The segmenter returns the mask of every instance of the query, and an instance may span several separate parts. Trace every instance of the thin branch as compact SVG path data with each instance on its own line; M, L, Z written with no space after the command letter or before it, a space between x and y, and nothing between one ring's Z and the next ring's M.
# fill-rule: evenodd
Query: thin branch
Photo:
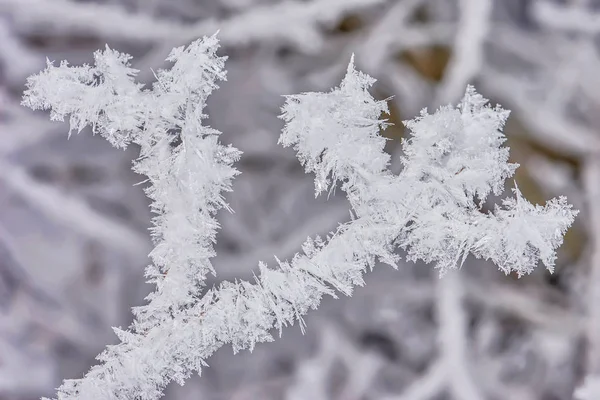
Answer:
M434 360L433 362L420 378L411 383L399 396L385 396L379 400L428 400L433 398L443 390L445 385L447 385L447 366L442 362L438 360Z
M467 279L464 283L466 298L495 310L513 315L542 329L572 337L576 337L584 331L584 321L582 317L575 315L570 310L548 304L542 301L539 296L531 295L530 291L518 290L508 285L490 284Z
M278 4L253 7L247 11L222 21L203 21L174 34L163 37L159 44L138 63L139 69L144 71L162 64L165 55L173 46L177 46L218 30L221 43L226 46L243 46L256 42L289 44L302 51L309 52L315 52L323 46L323 40L319 25L330 24L338 20L348 12L373 6L381 3L386 0L315 0L308 2L292 0L287 0ZM147 79L151 78L150 74L142 72L140 79Z
M68 0L0 0L0 11L11 16L23 31L29 30L33 31L52 32L56 34L89 34L108 40L126 40L146 43L159 42L168 37L182 33L187 28L180 23L161 20L142 14L134 14L126 12L122 6L89 2L76 2Z
M26 201L33 205L50 219L69 227L75 231L100 241L110 247L119 249L125 253L137 256L150 249L150 241L143 235L121 223L112 220L108 217L97 212L81 199L72 195L65 194L53 187L36 181L28 176L22 169L4 161L0 161L0 178L6 186L22 197Z
M436 308L439 321L439 328L438 341L440 345L441 359L447 373L449 388L456 400L480 400L485 399L475 384L472 376L470 363L468 359L468 347L467 316L462 303L464 291L459 275L460 271L451 271L438 281L438 294L436 302Z
M538 104L531 100L523 93L519 92L524 83L520 80L505 74L489 65L480 75L482 84L486 89L497 94L509 106L521 111L518 116L529 128L528 133L542 142L564 154L576 156L592 156L600 151L600 138L594 130L572 119L568 119L561 115L557 115L540 108Z
M438 104L446 104L454 101L460 96L464 89L481 70L484 60L484 46L491 24L490 20L493 6L492 0L460 0L460 19L453 49L454 49L448 65L445 70L444 78L438 90L437 98Z

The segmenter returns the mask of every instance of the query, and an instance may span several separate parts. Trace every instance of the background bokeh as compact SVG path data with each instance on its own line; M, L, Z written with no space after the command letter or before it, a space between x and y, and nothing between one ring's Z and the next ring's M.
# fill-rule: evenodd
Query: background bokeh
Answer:
M351 298L327 299L319 310L309 314L306 336L296 326L284 330L282 339L234 356L229 346L218 351L200 377L191 378L185 386L169 385L166 399L405 400L568 400L586 376L600 374L600 59L599 55L600 3L592 1L510 0L97 0L0 0L0 400L26 400L52 395L63 379L81 377L105 345L117 341L110 326L129 326L132 306L141 304L151 287L144 283L143 272L151 245L147 232L151 215L139 182L144 179L129 170L138 149L116 150L87 130L66 140L67 125L49 121L48 113L30 111L19 105L26 77L44 68L46 60L68 59L72 65L92 61L92 52L105 46L132 54L141 81L149 83L171 49L219 29L223 55L227 54L228 79L209 101L210 124L223 132L222 139L245 152L237 166L242 172L227 199L236 213L221 212L213 285L225 279L250 278L259 261L290 258L308 235L325 234L350 217L344 196L314 199L313 178L305 173L291 150L276 145L282 123L277 117L285 94L328 89L339 84L352 52L358 68L378 79L372 94L379 99L390 97L392 127L383 132L397 172L404 119L413 118L422 108L457 102L470 82L486 97L512 111L506 131L513 161L520 164L516 179L527 199L539 203L561 194L582 211L562 245L554 275L540 268L528 277L506 276L487 263L470 259L451 279L440 279L430 266L404 263L397 272L383 265L367 275L367 286L357 289ZM446 357L458 348L462 357Z

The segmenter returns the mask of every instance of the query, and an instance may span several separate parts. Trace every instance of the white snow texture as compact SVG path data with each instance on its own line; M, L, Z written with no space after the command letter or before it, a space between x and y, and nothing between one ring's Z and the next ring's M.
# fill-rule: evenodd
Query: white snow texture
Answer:
M260 274L252 281L225 282L215 288L205 289L205 277L214 272L210 259L216 256L213 246L219 225L214 214L227 205L221 192L231 190L232 179L239 173L232 165L241 155L236 148L219 143L219 131L202 124L207 98L225 77L224 58L217 56L218 40L215 34L174 50L169 57L173 68L158 71L151 91L134 82L137 71L129 67L129 56L108 48L95 53L95 66L72 67L63 61L58 67L49 62L45 71L29 78L22 104L34 109L49 109L53 120L69 119L72 130L80 131L88 125L119 149L135 142L141 149L133 170L148 177L147 195L153 200L155 247L145 274L157 286L145 305L134 309L135 321L128 330L114 329L122 343L108 347L98 358L102 363L94 367L81 379L64 381L56 396L61 400L158 399L170 380L183 384L186 378L206 365L205 360L218 348L231 342L234 351L253 348L256 343L273 340L271 330L298 322L304 330L302 316L318 306L323 295L351 294L354 286L364 284L363 273L380 262L395 266L402 248L410 260L432 263L442 274L461 265L469 254L493 261L504 273L529 274L540 261L551 271L564 235L577 213L562 197L548 201L545 206L531 205L514 186L514 197L505 200L491 212L483 211L483 203L492 192L498 196L518 165L508 163L508 148L501 146L505 140L502 130L509 113L499 107L493 108L470 86L458 107L447 106L430 115L425 109L415 120L405 122L412 136L404 142L403 170L396 176L388 170L390 156L384 152L385 139L379 133L387 124L380 114L388 111L386 101L376 101L367 91L376 80L356 70L352 59L340 87L326 93L305 93L287 97L280 117L286 122L279 143L294 148L307 171L315 174L316 194L339 187L348 195L354 217L325 238L307 239L300 254L271 268L260 262Z

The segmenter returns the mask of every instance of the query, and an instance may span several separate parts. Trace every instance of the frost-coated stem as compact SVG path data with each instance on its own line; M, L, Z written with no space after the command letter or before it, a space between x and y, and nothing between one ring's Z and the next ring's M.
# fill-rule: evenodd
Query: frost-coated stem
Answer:
M215 55L219 43L214 35L173 51L168 60L175 63L170 70L159 71L152 91L143 89L132 81L137 72L128 66L129 57L109 49L95 54L96 66L70 67L65 62L29 79L23 103L32 108L51 109L53 120L69 116L72 129L80 130L89 124L118 148L133 142L140 145L141 153L133 168L148 177L147 195L153 200L155 247L147 274L158 287L145 306L134 309L135 320L129 330L114 329L122 343L109 347L97 358L103 363L92 368L83 379L65 381L58 391L59 400L156 400L172 380L180 383L205 365L205 360L219 347L231 343L234 351L253 348L256 343L273 340L272 332L297 321L304 330L303 315L319 306L323 295L351 294L355 286L364 284L363 273L380 262L397 266L396 248L405 249L409 260L431 262L442 273L460 266L469 254L494 261L503 272L521 275L531 272L540 260L551 270L564 234L576 215L564 198L550 200L544 207L527 203L518 190L491 213L482 212L481 205L491 192L499 194L517 166L509 163L502 129L508 113L499 107L493 108L470 86L458 107L445 106L432 115L423 110L420 116L406 123L413 136L404 142L403 171L395 176L388 170L390 157L384 150L385 140L379 133L388 123L379 116L388 110L385 101L376 101L368 92L375 79L355 70L352 60L340 86L327 93L305 93L287 97L281 117L286 122L279 143L293 147L307 172L315 173L316 194L335 189L337 183L348 196L354 218L326 238L307 239L302 252L270 269L261 263L254 284L246 281L227 282L204 292L204 277L213 271L210 259L215 256L213 247L218 223L213 217L218 209L226 207L221 192L230 190L239 150L219 144L217 131L201 124L207 97L225 77L222 58ZM449 300L441 311L449 316L460 303L459 291L443 292ZM464 324L459 320L444 325L452 337L463 334ZM449 362L459 365L465 346L447 354ZM469 400L476 396L466 391Z

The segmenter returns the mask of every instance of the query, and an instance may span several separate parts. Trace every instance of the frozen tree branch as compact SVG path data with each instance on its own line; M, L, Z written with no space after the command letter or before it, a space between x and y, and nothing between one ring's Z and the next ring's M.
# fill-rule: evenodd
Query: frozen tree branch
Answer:
M259 6L223 21L203 21L182 32L164 37L162 43L142 59L139 64L143 68L149 68L163 63L163 55L173 46L188 42L198 37L219 29L221 42L228 46L236 46L245 45L255 42L271 42L289 44L300 50L307 52L313 52L321 48L323 44L322 34L319 27L323 24L330 24L338 20L348 12L381 3L385 0L314 0L308 3L292 0L288 0L274 5Z
M39 142L48 137L48 123L46 119L33 115L27 110L20 106L19 103L11 99L8 94L0 89L0 119L4 120L0 127L0 155L4 156L12 153L31 145ZM23 123L25 119L27 123Z
M223 37L222 40L229 45L243 45L253 41L269 41L276 40L290 44L301 50L312 52L322 47L322 35L319 31L320 25L330 25L338 21L347 13L370 7L384 2L386 0L315 0L308 2L302 2L289 0L278 4L259 7L221 23L216 23ZM184 36L176 39L181 42L187 42L205 32L191 31Z
M562 193L567 192L571 193L570 198L576 208L580 209L585 207L583 196L579 188L573 181L572 177L575 173L572 167L559 163L554 163L541 156L531 156L527 163L527 168L530 175L534 179L546 190L551 193Z
M375 75L389 56L392 45L398 40L397 37L403 37L406 30L404 26L411 13L422 3L422 0L414 0L402 1L396 2L385 15L371 30L365 39L361 44L358 54L361 58L364 57L365 68L371 73Z
M475 384L471 375L471 369L468 361L467 328L468 323L465 311L463 308L462 297L464 293L463 283L458 273L461 271L452 271L443 278L439 286L436 305L439 322L439 340L441 362L445 368L447 376L447 383L454 398L464 400L480 400L484 398Z
M340 361L349 372L344 383L333 397L340 400L360 399L365 395L382 366L383 362L379 356L368 351L357 349L355 345L346 339L342 333L323 320L324 326L320 329L322 332L320 348L316 356L302 363L296 376L296 382L287 391L285 400L304 400L308 394L312 400L326 400L332 397L327 388L327 382L332 369L336 366L335 362Z
M454 101L478 73L484 63L484 44L490 28L490 21L493 5L492 0L463 0L459 1L461 16L456 36L453 54L445 71L445 76L439 89L438 98L439 103L443 104Z
M89 35L90 33L104 39L124 40L158 44L157 48L149 53L140 63L144 68L155 67L163 62L164 55L171 47L186 43L202 35L206 35L219 29L221 43L230 46L238 46L256 42L273 42L289 44L303 51L311 52L321 48L323 41L319 26L336 22L349 12L367 8L386 0L315 0L308 2L289 0L280 3L254 7L221 21L209 19L192 24L184 24L158 19L147 15L126 13L120 6L76 2L65 0L0 0L0 9L13 17L25 29L50 29L59 33L81 32Z
M354 218L324 239L307 239L301 253L271 269L262 263L254 284L246 281L226 282L203 293L206 274L214 272L211 264L216 228L215 211L227 206L220 192L230 189L231 180L238 172L232 165L241 153L218 142L219 131L202 125L206 100L224 77L224 58L216 56L218 42L214 35L173 50L168 60L175 63L170 70L160 70L152 90L143 90L133 79L137 72L129 67L129 56L108 49L95 54L95 66L70 67L64 62L30 78L23 103L32 108L51 109L52 119L70 118L72 129L80 130L88 124L118 148L134 141L142 148L134 170L149 176L148 196L153 200L155 249L150 254L153 261L146 274L157 286L147 305L134 309L136 319L129 330L114 329L122 343L110 347L98 357L102 364L93 367L83 379L65 381L58 392L58 399L157 399L169 381L182 382L195 371L200 371L208 357L221 346L231 343L235 352L272 339L272 331L297 322L304 329L303 315L319 306L323 295L351 294L354 286L364 284L363 274L379 261L396 267L398 246L406 251L409 260L431 262L442 274L461 265L469 254L494 261L503 272L521 275L531 272L540 260L552 271L556 250L576 214L562 197L548 202L545 206L532 205L515 189L515 198L507 199L492 213L482 212L482 204L490 193L499 194L517 166L508 163L508 149L501 146L505 139L502 130L508 112L492 106L470 86L458 107L445 106L432 115L424 110L418 118L405 122L413 136L404 142L403 172L396 176L388 170L390 156L383 151L385 140L379 133L388 123L378 117L388 110L385 101L376 101L368 92L375 79L356 71L352 60L341 86L328 93L306 93L287 97L281 117L286 123L280 139L281 145L294 147L307 172L315 173L316 194L334 189L338 183L350 202ZM460 321L442 324L452 338L465 326ZM454 366L464 353L464 345L445 359ZM463 387L456 392L474 399L475 395ZM443 307L456 307L459 301L451 301Z
M147 15L127 13L121 6L110 4L100 4L88 2L77 2L66 0L0 0L0 10L9 15L24 29L49 31L60 34L77 33L93 34L108 40L112 39L136 41L150 43L160 41L185 29L180 23L158 20Z
M35 53L25 48L9 29L7 25L4 21L0 20L0 63L8 80L19 80L23 79L28 75L38 69L43 65Z
M481 76L482 85L486 88L509 100L513 107L524 110L519 116L530 128L529 133L547 145L571 155L582 156L593 154L600 151L600 138L593 130L577 121L573 120L566 120L562 116L551 113L541 107L534 101L528 98L524 93L520 92L523 82L500 72L489 66Z
M465 297L469 298L479 304L484 304L493 310L513 315L545 330L571 337L576 337L584 332L585 326L583 318L571 315L568 310L557 306L552 306L543 302L532 293L516 290L508 285L490 284L483 288L481 283L466 279L464 283Z
M303 362L296 374L296 382L286 391L285 400L303 400L307 394L313 399L318 400L327 400L329 396L326 389L327 372L331 369L339 354L338 349L340 340L339 336L331 327L325 326L319 344L319 351L316 356Z

